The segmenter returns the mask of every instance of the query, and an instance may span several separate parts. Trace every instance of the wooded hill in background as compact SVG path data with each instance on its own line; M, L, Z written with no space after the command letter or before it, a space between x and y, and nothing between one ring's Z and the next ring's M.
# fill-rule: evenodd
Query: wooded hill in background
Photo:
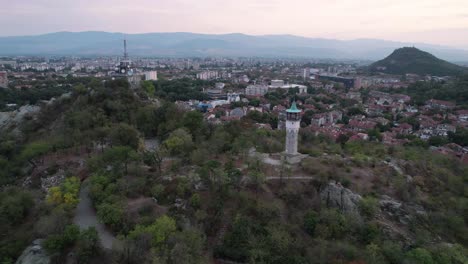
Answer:
M427 52L418 49L414 47L405 47L394 50L394 52L384 59L376 62L370 65L370 70L373 71L382 72L392 74L405 74L410 73L422 75L451 76L462 74L464 72L468 72L468 68L464 67L442 60Z

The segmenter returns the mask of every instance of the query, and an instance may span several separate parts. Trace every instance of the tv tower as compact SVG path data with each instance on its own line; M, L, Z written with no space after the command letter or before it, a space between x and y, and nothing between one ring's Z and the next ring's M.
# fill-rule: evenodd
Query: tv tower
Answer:
M123 41L124 43L124 55L119 64L117 71L118 74L127 75L131 75L133 74L133 70L131 67L131 61L128 56L127 47L127 41L125 36Z
M127 46L127 42L125 37L124 39L124 60L128 60Z

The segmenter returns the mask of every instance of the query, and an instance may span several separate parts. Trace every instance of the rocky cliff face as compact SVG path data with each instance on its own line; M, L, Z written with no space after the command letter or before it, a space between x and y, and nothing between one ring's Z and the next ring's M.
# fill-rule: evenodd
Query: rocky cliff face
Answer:
M46 254L45 250L41 245L43 241L44 240L38 239L34 241L32 245L26 248L16 262L16 264L49 264L50 262L50 257Z
M331 182L321 191L320 195L321 199L325 202L328 207L338 208L341 212L346 213L352 214L359 215L359 203L362 198L359 194L354 193L350 190L344 187L339 183Z
M26 117L35 115L39 112L41 108L38 106L28 105L27 105L20 107L18 110L10 112L0 112L0 131L3 130L11 130L16 133L20 133L18 127L23 121Z

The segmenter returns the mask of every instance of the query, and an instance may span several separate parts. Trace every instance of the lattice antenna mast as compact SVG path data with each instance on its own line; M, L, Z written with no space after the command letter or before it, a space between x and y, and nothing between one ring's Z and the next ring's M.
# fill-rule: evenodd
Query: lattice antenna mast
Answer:
M124 40L124 59L127 60L128 60L127 46L127 42L125 37Z

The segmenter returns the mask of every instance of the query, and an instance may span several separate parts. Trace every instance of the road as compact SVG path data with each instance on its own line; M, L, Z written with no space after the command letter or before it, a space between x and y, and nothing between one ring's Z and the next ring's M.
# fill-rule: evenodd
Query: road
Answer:
M73 222L81 228L79 229L85 229L89 227L95 227L98 233L101 243L102 247L106 249L111 249L113 244L116 240L115 236L102 224L98 222L95 210L94 210L91 199L89 198L88 191L88 187L85 182L84 182L80 191L80 200L75 212L75 216Z

